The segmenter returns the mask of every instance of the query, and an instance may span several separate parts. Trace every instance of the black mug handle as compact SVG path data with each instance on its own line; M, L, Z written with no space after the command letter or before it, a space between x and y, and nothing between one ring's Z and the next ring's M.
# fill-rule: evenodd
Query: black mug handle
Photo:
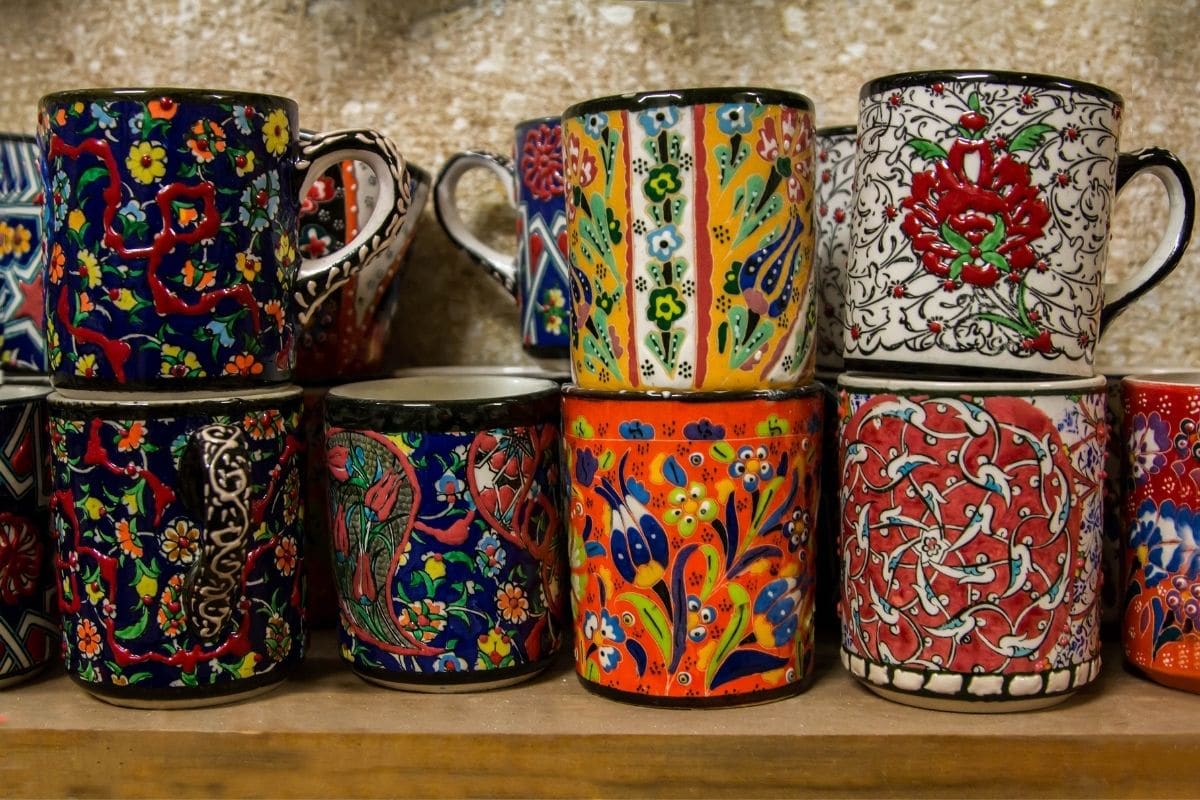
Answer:
M1195 192L1188 171L1174 154L1162 148L1147 148L1131 153L1123 153L1118 156L1116 187L1118 193L1133 177L1145 171L1159 179L1168 193L1169 206L1166 229L1154 252L1135 274L1124 280L1104 284L1104 304L1099 325L1102 330L1133 301L1162 281L1178 265L1190 239L1195 215Z
M202 640L208 642L216 640L232 616L235 608L235 594L239 587L251 533L251 509L253 485L249 453L241 430L231 425L215 423L199 428L190 435L179 463L180 494L184 504L195 518L202 521L199 556L185 579L183 595L189 629Z

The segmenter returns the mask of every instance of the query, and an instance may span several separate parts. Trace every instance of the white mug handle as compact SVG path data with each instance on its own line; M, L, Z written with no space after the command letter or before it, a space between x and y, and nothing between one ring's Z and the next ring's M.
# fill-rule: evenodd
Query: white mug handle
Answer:
M1124 280L1104 284L1104 301L1100 326L1102 330L1133 301L1161 281L1178 265L1190 239L1195 213L1195 194L1188 171L1172 153L1160 148L1148 148L1131 153L1119 154L1116 181L1117 193L1136 175L1146 172L1156 177L1163 185L1168 195L1169 205L1166 228L1154 252L1135 274Z
M515 175L511 161L503 156L483 151L464 151L451 156L438 175L434 192L434 208L438 221L451 240L485 269L513 295L517 294L517 269L515 256L497 250L487 245L465 226L457 205L456 192L459 181L464 174L475 168L487 168L500 180L511 203L515 206Z

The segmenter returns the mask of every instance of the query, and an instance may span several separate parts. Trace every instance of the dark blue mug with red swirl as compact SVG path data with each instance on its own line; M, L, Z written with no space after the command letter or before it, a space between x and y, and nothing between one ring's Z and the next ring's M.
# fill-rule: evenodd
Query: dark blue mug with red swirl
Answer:
M435 185L435 210L439 221L450 239L518 299L523 347L531 356L548 359L567 359L570 340L567 299L568 293L565 202L562 167L561 122L556 116L523 121L516 125L514 159L484 151L467 151L454 154L442 168ZM493 248L471 231L464 222L456 198L457 185L464 174L479 168L486 168L499 178L517 212L517 247L515 256Z
M284 97L238 92L156 88L71 91L48 95L40 101L38 134L45 196L47 359L54 386L92 389L207 388L288 381L295 359L295 323L303 324L321 301L390 247L403 225L410 199L404 161L388 139L370 130L346 130L300 138L297 103ZM302 258L298 243L298 209L308 187L330 167L347 159L366 163L379 179L379 202L346 247L317 258Z

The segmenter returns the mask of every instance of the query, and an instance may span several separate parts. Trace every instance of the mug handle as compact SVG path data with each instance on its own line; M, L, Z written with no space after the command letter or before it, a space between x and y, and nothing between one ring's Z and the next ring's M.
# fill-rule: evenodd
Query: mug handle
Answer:
M252 478L249 454L242 431L232 425L213 423L195 430L189 437L179 463L180 494L184 504L191 514L202 521L198 559L185 578L183 594L189 628L203 640L210 642L216 639L234 613L234 593L238 590L251 531Z
M310 187L329 167L346 160L362 162L374 172L379 184L379 198L369 217L351 241L337 251L316 259L302 259L296 278L293 298L296 304L298 322L305 325L321 302L377 257L384 255L400 234L411 203L410 188L405 161L392 141L378 132L366 129L352 129L319 133L303 133L300 138L300 157L295 166L302 176L300 197L305 197Z
M488 246L466 227L460 214L456 199L456 191L460 178L471 169L486 168L493 172L504 186L507 195L515 206L515 175L512 162L504 156L482 151L464 151L451 156L438 175L434 193L434 209L438 221L450 239L498 281L513 295L517 294L517 270L515 257Z
M1169 203L1168 217L1166 229L1154 252L1136 273L1124 280L1104 284L1104 304L1099 325L1102 330L1133 301L1151 289L1168 275L1178 264L1188 245L1195 217L1195 193L1188 171L1174 154L1162 148L1147 148L1130 153L1123 153L1118 156L1116 187L1118 193L1134 177L1145 170L1160 180L1167 192Z

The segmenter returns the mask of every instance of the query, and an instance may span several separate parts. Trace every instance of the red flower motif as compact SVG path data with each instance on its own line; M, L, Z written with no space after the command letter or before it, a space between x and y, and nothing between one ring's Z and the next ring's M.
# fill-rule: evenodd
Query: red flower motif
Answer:
M543 124L526 132L520 158L520 166L523 183L533 196L544 201L563 194L563 161L561 145L561 128Z
M569 139L566 154L566 180L573 186L584 187L590 184L595 178L597 174L597 162L594 154L583 148L578 136L571 135Z
M845 219L845 211L841 208L837 208L834 212L834 220L838 223L842 223Z
M1042 235L1051 215L1036 188L1031 185L1029 168L1009 154L995 155L987 141L959 139L953 144L946 158L937 161L931 170L914 175L911 196L901 202L908 211L901 226L926 269L934 275L982 287L993 286L1004 275L1032 267L1037 259L1029 244Z
M1026 92L1021 95L1021 101L1024 106L1028 107L1034 105L1034 97L1028 92Z
M7 604L15 604L20 598L30 595L36 588L41 569L43 549L35 527L23 518L6 512L0 514L0 600Z
M761 158L773 164L774 171L787 180L787 192L790 202L800 202L804 196L803 188L811 168L809 160L806 156L812 131L810 116L800 114L798 110L784 107L781 112L777 131L776 120L771 116L764 120L756 151Z
M334 179L327 175L323 175L312 184L301 203L300 214L306 216L315 213L319 204L327 202L335 198L336 186Z
M902 101L902 96L897 92L890 95L888 99L888 103L894 107L898 107Z
M395 472L385 472L380 479L369 487L365 493L364 500L367 507L372 510L378 520L384 520L389 517L396 503L401 485L401 477Z

